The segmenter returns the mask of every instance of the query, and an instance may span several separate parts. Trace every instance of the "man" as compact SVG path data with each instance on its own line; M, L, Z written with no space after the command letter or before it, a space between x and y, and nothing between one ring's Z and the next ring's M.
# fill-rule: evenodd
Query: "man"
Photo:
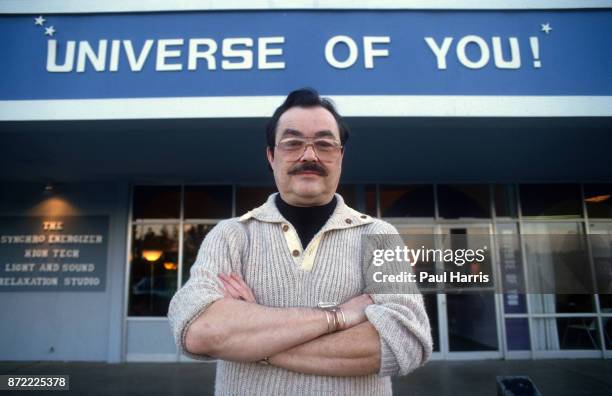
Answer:
M398 234L390 224L360 213L347 206L340 195L335 194L339 181L344 149L350 132L332 104L310 88L291 92L273 115L267 130L267 156L279 193L271 195L263 205L237 218L222 221L205 237L187 283L172 298L168 315L178 348L192 358L206 360L218 359L215 393L220 395L291 394L391 395L390 375L404 375L425 363L431 353L432 345L429 323L420 294L364 294L369 286L361 262L362 235Z

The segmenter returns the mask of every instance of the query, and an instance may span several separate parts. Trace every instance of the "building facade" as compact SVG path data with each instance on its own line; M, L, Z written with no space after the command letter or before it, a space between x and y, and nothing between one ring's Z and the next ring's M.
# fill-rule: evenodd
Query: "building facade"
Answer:
M590 293L499 293L494 287L473 293L426 293L425 298L432 325L435 359L519 359L565 357L609 357L612 353L612 259L612 51L608 43L612 30L612 5L609 1L515 2L487 1L477 8L470 2L370 2L258 2L191 1L172 7L162 2L113 1L91 6L65 2L10 1L0 5L0 31L7 40L5 57L0 62L0 204L2 331L0 360L189 361L178 354L165 316L170 298L186 281L203 237L219 220L240 215L262 203L275 189L265 158L265 123L290 90L310 85L333 99L351 128L339 192L353 208L391 222L405 235L475 235L489 239L494 252L483 266L469 269L489 273L497 286L510 278L498 235L514 235L521 248L515 276L527 281L535 269L543 278L555 276L549 269L573 251L557 237L599 237L585 241L579 274L599 284ZM528 234L544 239L543 251L529 244Z

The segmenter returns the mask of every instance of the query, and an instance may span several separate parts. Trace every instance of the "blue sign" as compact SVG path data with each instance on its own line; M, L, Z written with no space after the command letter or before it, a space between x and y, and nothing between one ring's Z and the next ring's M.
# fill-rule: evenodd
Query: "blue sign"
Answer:
M66 216L62 217L0 217L0 258L0 291L104 291L107 267L108 231L109 221L108 216Z
M197 97L283 95L299 86L313 86L328 95L582 95L601 96L612 95L612 10L564 10L556 11L289 11L199 12L67 15L7 15L0 17L0 33L5 41L0 70L1 81L0 100L47 99Z

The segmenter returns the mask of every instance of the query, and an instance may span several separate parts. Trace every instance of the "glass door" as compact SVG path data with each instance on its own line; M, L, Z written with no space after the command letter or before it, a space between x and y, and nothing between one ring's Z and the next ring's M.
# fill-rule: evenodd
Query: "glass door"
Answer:
M499 296L495 292L496 279L491 229L490 224L453 224L451 225L439 225L438 231L443 249L485 249L484 259L480 262L473 261L464 263L450 262L439 263L447 274L447 287L451 289L439 295L439 309L441 313L442 357L449 359L466 359L501 358L501 332L498 308L500 304ZM450 281L450 272L461 275L460 279L468 279L459 283ZM482 275L487 275L491 281L484 282Z

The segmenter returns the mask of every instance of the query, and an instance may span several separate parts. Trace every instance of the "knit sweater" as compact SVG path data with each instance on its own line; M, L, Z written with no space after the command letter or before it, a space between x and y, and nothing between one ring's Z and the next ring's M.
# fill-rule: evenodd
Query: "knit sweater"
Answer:
M316 307L320 301L344 302L368 290L369 282L364 275L361 260L362 235L397 234L397 230L387 222L364 215L347 206L341 196L336 193L337 203L333 215L304 249L293 226L284 219L274 203L276 193L272 194L264 204L240 217L221 221L205 237L190 273L190 279L174 296L170 303L168 317L177 346L182 353L194 359L212 361L210 356L192 354L185 349L186 329L213 302L224 297L217 279L217 273L239 272L253 292L258 304L273 307ZM374 304L368 306L365 312L367 319L377 330L380 338L380 371L375 374L359 376L335 377L304 374L269 365L218 360L215 387L215 395L294 395L299 394L392 395L390 376L403 375L424 364L431 354L432 344L429 321L420 294L416 291L410 294L370 294Z

